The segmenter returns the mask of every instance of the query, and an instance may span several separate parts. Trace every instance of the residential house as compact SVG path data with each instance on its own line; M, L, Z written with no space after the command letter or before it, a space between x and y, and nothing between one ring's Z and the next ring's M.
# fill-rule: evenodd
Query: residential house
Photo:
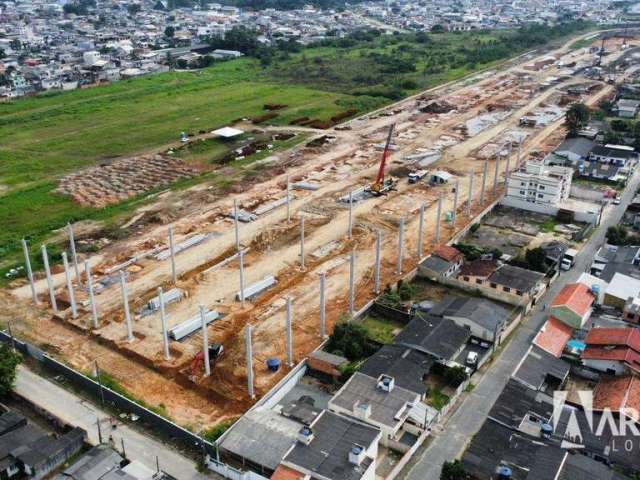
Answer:
M640 297L630 297L625 303L623 310L623 317L626 321L637 324L640 324Z
M533 340L533 344L550 354L558 358L561 356L568 341L571 339L573 330L571 326L551 316L548 319L538 332Z
M618 117L627 118L635 118L640 108L640 101L638 100L621 98L615 103L613 107L613 111Z
M622 311L623 311L629 298L634 298L640 296L640 279L636 278L620 273L615 273L606 288L604 298L604 305L610 306Z
M520 363L513 374L513 378L531 389L543 392L551 393L564 385L568 377L570 369L570 365L566 362L558 357L532 344L525 356Z
M528 301L532 300L543 289L543 284L544 274L519 267L505 264L501 266L488 277L487 282L490 288L508 295L519 297Z
M486 283L490 275L496 271L498 267L498 262L495 260L476 260L465 263L461 268L458 277L458 279L471 284L481 286Z
M550 315L563 322L572 328L580 330L590 316L595 298L588 287L581 283L572 283L566 285L553 300L550 307Z
M629 370L640 372L640 330L633 328L592 328L584 339L586 347L581 355L582 363L586 366L605 373L617 375L621 375Z
M75 428L70 431L58 437L45 436L27 444L16 446L11 452L10 457L16 460L25 474L30 478L34 480L39 480L46 477L48 474L72 457L83 447L86 436L86 432L80 428Z
M640 411L640 378L634 375L627 376L601 376L593 392L593 410L601 412L607 410L614 413L628 416L637 422L640 422L638 415Z
M493 343L500 343L503 334L511 317L511 312L502 306L487 299L472 297L458 297L449 295L431 309L430 315L441 317L451 320L458 325L468 329L475 338Z
M464 349L471 335L469 329L458 325L450 319L428 315L424 316L419 314L396 336L395 344L408 347L432 356L436 360L444 363L455 360Z
M635 160L637 156L632 147L613 145L608 144L604 146L598 146L594 147L589 156L589 160L607 164L611 164L623 167L627 166L628 162Z
M314 421L311 425L302 427L297 435L295 443L287 452L271 478L275 480L285 480L311 478L322 480L375 480L376 461L381 433L378 429L325 410Z
M385 345L374 354L366 360L359 370L362 373L374 378L378 378L382 375L393 377L397 386L418 394L422 400L426 397L427 387L425 381L430 372L435 361L433 357L422 352L402 345L391 344Z
M318 374L325 378L336 380L341 376L340 367L341 367L349 363L346 358L326 352L322 350L317 350L310 354L307 359L307 363L311 374Z
M595 146L595 142L587 138L580 137L565 139L556 149L554 153L558 156L562 157L569 161L572 165L576 165L581 161L587 160L591 151Z
M461 252L451 246L443 245L436 248L431 255L426 258L418 267L419 274L427 278L446 277L450 277L457 273L463 264L464 257Z
M420 400L419 395L396 385L394 378L384 374L376 378L356 372L347 382L333 397L329 402L328 409L338 414L350 416L375 427L381 431L380 443L389 448L398 449L400 441L406 430L406 423L413 421L410 415L412 408L419 408ZM414 426L410 431L416 431Z

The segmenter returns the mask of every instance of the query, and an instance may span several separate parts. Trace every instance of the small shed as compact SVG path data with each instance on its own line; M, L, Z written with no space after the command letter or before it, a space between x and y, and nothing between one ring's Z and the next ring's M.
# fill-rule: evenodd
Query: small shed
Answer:
M230 127L224 127L210 132L214 135L226 139L230 139L238 136L243 134L245 132L242 130Z
M314 373L322 375L320 376L329 377L335 379L339 378L341 374L339 367L340 367L349 363L346 358L323 351L319 350L314 352L308 357L307 362L308 368Z
M453 176L453 175L448 172L442 170L438 170L431 175L430 182L434 184L444 184L448 183Z

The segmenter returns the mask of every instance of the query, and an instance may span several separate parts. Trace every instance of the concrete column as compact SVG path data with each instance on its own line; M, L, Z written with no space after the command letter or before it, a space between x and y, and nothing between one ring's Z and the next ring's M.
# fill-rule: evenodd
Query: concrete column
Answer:
M158 287L157 294L159 298L160 308L161 323L163 344L163 349L164 357L167 361L171 359L169 347L169 341L167 329L167 325L163 291L162 287Z
M325 293L326 273L321 271L320 276L320 335L322 339L326 338L326 304Z
M134 339L132 328L132 324L129 305L127 288L125 275L123 271L120 271L120 281L122 298L125 316L125 321L128 341L131 343Z
M169 238L169 242L171 262L172 276L172 281L174 285L177 283L177 276L175 258L175 248L173 232L173 228L170 226L168 230Z
M291 184L289 176L287 176L287 213L289 223L291 220L291 210L292 212L291 205Z
M459 180L457 180L455 186L454 199L452 217L452 225L455 229L455 223L457 215L458 202L459 188Z
M485 160L483 168L481 191L480 202L481 206L484 206L485 195L486 185L486 181L488 170L488 161Z
M404 217L400 218L398 237L398 245L397 260L396 273L401 275L402 271L403 254L404 240L404 227L405 221Z
M240 278L240 299L242 308L244 308L245 304L245 300L244 291L245 287L244 283L244 252L242 249L239 253L239 262L240 266L239 270Z
M508 182L508 180L510 173L510 162L512 154L512 143L509 143L509 151L508 155L506 159L505 174L504 173L505 179L505 186Z
M498 155L496 159L495 166L494 174L493 187L493 193L495 197L497 195L497 191L499 174L499 168L501 157L501 155Z
M92 316L92 320L93 328L96 329L99 327L97 310L94 293L92 276L90 267L89 262L85 259L85 270L87 286L89 297Z
M437 210L436 218L436 222L435 243L437 244L440 240L440 225L441 221L442 205L442 195L440 195L438 199Z
M54 312L58 312L57 304L55 296L53 281L50 269L46 245L43 244L41 247L41 251L45 270L47 283L49 292L51 306Z
M248 324L245 328L245 339L246 361L247 380L247 384L248 394L251 399L255 398L253 376L254 375L253 370L252 347L252 326Z
M350 257L349 283L349 313L352 317L355 312L355 270L356 252L355 246Z
M287 363L289 367L292 367L294 363L293 356L293 344L292 321L292 298L287 296L286 315L286 337L287 359Z
M201 320L201 326L203 346L204 366L205 378L211 375L209 352L209 348L208 333L206 319L206 310L204 306L200 305L199 308Z
M349 205L348 226L348 237L352 239L353 219L353 199L352 192L349 192Z
M301 267L304 271L305 267L305 253L304 246L305 224L305 217L301 215L300 222L300 261Z
M469 181L468 196L467 211L467 215L471 217L472 209L473 188L474 172L470 172L469 175Z
M236 250L240 251L240 237L239 230L238 209L237 201L238 200L234 199L234 220L235 238Z
M70 304L72 312L72 318L78 318L77 309L72 281L71 273L67 256L67 253L63 251L61 255L62 257L65 272L65 276L66 284L68 292Z
M76 277L76 283L81 286L81 279L79 267L77 257L75 241L72 225L68 222L68 228L70 248L71 258L73 264Z
M381 249L382 233L378 229L376 237L376 250L375 261L374 284L374 290L375 294L380 294L380 285L381 263Z
M518 168L520 167L521 159L521 155L522 139L518 142L517 155L517 161L516 168Z
M27 275L30 285L32 296L33 303L37 305L38 301L34 278L30 260L29 252L26 240L23 238L21 242L22 244L23 252L25 260L25 266Z
M417 246L417 255L419 261L422 256L423 250L424 221L425 205L421 203L419 211L418 239Z

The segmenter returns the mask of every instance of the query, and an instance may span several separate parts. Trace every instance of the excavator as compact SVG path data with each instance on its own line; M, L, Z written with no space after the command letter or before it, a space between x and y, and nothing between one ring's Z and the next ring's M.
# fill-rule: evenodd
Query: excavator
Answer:
M384 195L395 189L397 182L398 181L392 178L385 179L386 162L390 154L390 145L395 126L393 123L390 127L383 153L378 172L375 182L368 186L366 190L376 196Z
M191 366L191 376L192 380L197 379L199 374L204 368L204 353L201 349L195 356L192 361ZM209 360L210 366L214 367L217 360L223 355L224 351L223 345L215 343L209 344Z

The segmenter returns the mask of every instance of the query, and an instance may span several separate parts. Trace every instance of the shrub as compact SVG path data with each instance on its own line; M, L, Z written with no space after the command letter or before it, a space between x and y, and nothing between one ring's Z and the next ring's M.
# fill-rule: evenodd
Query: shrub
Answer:
M344 355L351 362L363 359L375 353L376 347L369 339L366 329L362 326L351 322L342 322L337 325L329 338L326 349L331 353Z

